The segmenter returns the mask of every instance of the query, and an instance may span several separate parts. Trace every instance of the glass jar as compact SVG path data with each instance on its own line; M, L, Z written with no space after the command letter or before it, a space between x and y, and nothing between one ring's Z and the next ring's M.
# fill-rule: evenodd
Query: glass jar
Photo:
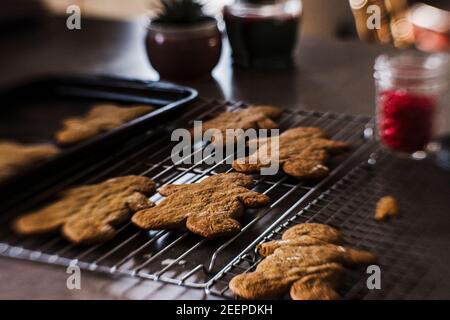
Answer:
M445 91L447 87L448 56L444 54L422 54L414 52L408 52L399 54L378 56L375 64L376 100L377 136L382 146L389 150L402 155L407 155L416 158L422 158L426 155L425 151L443 126L443 118L439 116Z
M233 61L235 65L243 68L268 69L277 69L291 67L293 52L297 41L298 35L300 18L302 10L302 4L301 0L236 0L233 4L224 7L224 18L228 36L232 50Z

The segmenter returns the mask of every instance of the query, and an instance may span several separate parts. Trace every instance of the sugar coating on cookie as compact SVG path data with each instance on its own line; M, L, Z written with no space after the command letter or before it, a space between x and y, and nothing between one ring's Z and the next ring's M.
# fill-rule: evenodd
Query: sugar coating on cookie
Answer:
M25 235L34 235L60 232L70 241L76 244L89 244L106 241L115 236L116 232L115 226L130 219L132 213L154 205L148 198L156 189L156 184L149 178L138 176L125 176L112 179L96 184L72 188L62 193L58 200L44 207L25 214L14 221L13 228L17 233Z
M55 138L58 143L62 145L78 143L93 137L99 134L119 127L127 122L152 111L154 107L147 105L138 105L122 107L112 104L100 104L93 107L86 115L82 117L66 119L63 123L63 128L55 134Z
M241 229L241 225L238 221L243 214L246 208L258 208L269 204L269 198L263 194L249 190L253 183L252 177L239 173L227 173L211 176L198 183L177 185L167 185L158 191L165 197L157 206L137 212L132 218L132 222L137 226L146 230L179 228L184 226L193 233L209 239L234 234Z

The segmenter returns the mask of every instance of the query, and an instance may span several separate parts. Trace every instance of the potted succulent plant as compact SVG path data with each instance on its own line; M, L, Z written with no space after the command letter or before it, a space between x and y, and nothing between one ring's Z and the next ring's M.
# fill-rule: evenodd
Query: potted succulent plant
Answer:
M152 65L159 73L161 78L170 79L176 79L191 78L209 75L218 62L220 57L222 45L221 36L215 17L205 15L203 8L203 4L197 0L160 0L161 9L154 19L151 20L146 41L146 46L149 59Z

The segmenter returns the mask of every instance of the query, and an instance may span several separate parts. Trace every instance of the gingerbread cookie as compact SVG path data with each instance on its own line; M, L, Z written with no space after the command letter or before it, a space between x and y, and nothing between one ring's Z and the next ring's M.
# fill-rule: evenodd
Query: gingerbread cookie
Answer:
M90 244L110 240L116 233L114 226L129 219L131 213L153 206L153 203L146 197L155 191L156 185L153 181L145 177L137 176L125 176L108 180L102 183L72 188L62 193L60 199L53 203L35 211L28 213L14 221L14 229L17 233L25 235L43 234L60 231L67 239L76 244Z
M269 198L265 195L249 190L253 182L251 177L238 173L226 173L209 177L199 183L179 185L168 185L160 189L159 193L167 197L157 206L137 212L132 218L133 223L144 230L155 229L171 229L185 226L192 232L207 238L214 238L234 234L242 228L237 220L243 215L245 208L258 208L268 204Z
M326 139L327 135L321 128L312 127L300 127L287 130L279 136L278 148L275 148L272 143L268 143L268 139L262 139L250 141L251 145L259 147L253 154L245 158L235 160L232 165L235 170L239 172L249 173L260 172L262 168L271 166L273 161L277 161L285 173L296 178L311 179L319 179L328 175L329 170L325 163L329 155L343 152L349 149L350 145L345 142Z
M119 127L127 122L152 111L154 107L146 105L140 105L124 107L120 107L113 104L101 104L94 107L83 117L66 119L63 124L64 124L63 129L56 133L56 140L60 145L65 145L77 143L93 137L99 134Z
M269 255L257 266L256 271L235 276L229 284L232 291L239 296L248 299L256 299L280 297L289 292L292 299L339 299L336 289L339 284L345 269L344 266L350 267L355 265L376 263L377 258L369 252L346 248L330 242L341 243L342 237L338 231L328 226L316 224L305 224L288 229L281 240L259 246L258 251ZM304 241L295 241L300 239Z
M342 234L334 228L327 225L314 223L303 223L292 227L283 233L281 240L271 241L263 243L257 246L258 253L263 256L267 256L273 253L278 247L285 246L300 246L317 245L329 243L334 244L341 244L344 240Z
M16 173L20 170L36 162L52 157L58 153L58 149L50 144L28 145L24 145L13 142L4 141L0 141L0 179L14 175Z
M251 106L242 110L231 112L225 112L221 113L213 119L206 121L202 124L202 133L208 130L213 129L219 131L222 135L224 142L226 141L226 130L229 129L275 129L279 126L272 120L275 120L281 116L282 110L276 107L270 106L259 105L257 106Z
M377 202L375 214L375 220L380 221L384 220L391 217L397 217L399 213L399 208L397 202L395 198L391 196L387 196L383 197Z

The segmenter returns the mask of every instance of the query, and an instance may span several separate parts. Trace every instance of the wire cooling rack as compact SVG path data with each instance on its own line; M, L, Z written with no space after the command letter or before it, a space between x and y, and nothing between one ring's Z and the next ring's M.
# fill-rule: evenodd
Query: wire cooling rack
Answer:
M140 231L130 223L120 226L118 235L111 241L87 247L76 247L57 235L42 237L19 237L10 230L10 221L19 214L52 199L56 193L70 185L93 183L115 176L134 174L146 176L156 181L159 187L171 183L193 183L214 174L233 171L225 161L211 165L205 163L205 158L191 164L173 163L170 156L174 143L170 142L170 133L173 128L191 126L194 120L207 119L219 111L245 108L245 104L204 100L200 100L182 117L178 118L170 128L155 128L142 137L133 140L119 152L62 180L50 188L46 188L19 204L12 203L0 218L0 254L4 256L66 266L76 264L87 270L144 278L204 290L208 293L234 299L228 287L228 281L235 274L252 270L260 259L254 252L255 246L260 242L279 237L283 230L293 224L308 221L323 222L341 228L350 244L373 251L382 257L385 290L369 292L365 284L365 272L360 270L351 271L342 291L345 298L381 298L413 296L421 297L432 281L415 284L410 277L423 279L430 271L431 260L424 261L427 245L421 241L427 233L418 233L417 228L426 224L409 212L409 204L412 212L421 210L408 197L416 199L408 179L417 174L417 170L408 169L380 151L375 153L379 158L375 167L368 165L366 159L377 150L377 145L363 138L363 132L371 123L371 118L309 111L285 112L279 122L281 131L297 126L320 126L334 138L351 142L352 152L333 158L329 165L332 170L327 178L319 182L302 182L281 174L274 176L253 176L255 184L253 190L266 194L272 199L267 208L248 210L242 222L243 230L231 238L207 240L185 231ZM405 216L391 223L376 224L371 217L375 200L385 193L392 193L402 199L402 212L408 210ZM187 158L203 151L205 146L194 146ZM163 198L157 194L150 199L157 202ZM423 186L419 179L414 178L414 185ZM410 270L411 274L401 270L401 266ZM411 286L419 288L415 292Z

